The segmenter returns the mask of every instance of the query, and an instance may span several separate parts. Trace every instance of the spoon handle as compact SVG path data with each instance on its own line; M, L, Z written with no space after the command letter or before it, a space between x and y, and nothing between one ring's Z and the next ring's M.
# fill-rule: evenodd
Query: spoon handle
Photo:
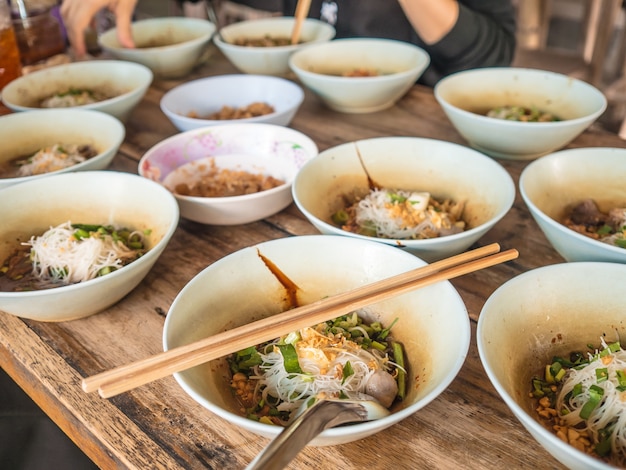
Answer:
M320 400L313 405L300 415L275 438L246 468L246 470L279 470L283 468L316 436L328 428L347 423L364 421L368 419L368 412L364 406L357 403Z

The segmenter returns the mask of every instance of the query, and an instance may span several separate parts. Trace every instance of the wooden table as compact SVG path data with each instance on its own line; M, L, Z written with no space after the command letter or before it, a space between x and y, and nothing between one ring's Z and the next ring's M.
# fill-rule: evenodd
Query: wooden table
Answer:
M107 311L81 320L59 323L46 323L24 320L0 311L0 365L97 465L103 468L166 469L185 468L242 469L268 444L268 440L235 428L196 403L184 393L171 376L107 400L81 391L81 379L161 351L162 328L170 303L189 280L209 264L241 248L275 238L318 233L293 205L280 213L260 222L234 227L207 226L182 220L171 242L148 276L131 294ZM562 468L532 438L510 412L489 381L480 362L474 337L477 318L486 299L500 284L525 271L564 260L550 247L518 195L513 208L500 223L478 242L480 246L499 241L504 248L516 247L521 254L517 260L453 280L466 304L472 321L473 337L467 361L450 387L429 405L407 419L376 436L341 446L306 448L288 467L292 469L527 468ZM412 136L433 138L464 144L443 113L429 88L415 86L397 105L383 112L361 115L338 114L326 108L309 92L291 126L313 138L321 150L347 142L376 136ZM159 109L159 99L178 81L155 81L127 123L127 137L112 165L113 170L136 172L138 160L147 149L177 132ZM570 147L622 147L624 142L615 135L594 126L573 142ZM209 75L236 72L217 52L189 80ZM500 161L517 182L526 163Z

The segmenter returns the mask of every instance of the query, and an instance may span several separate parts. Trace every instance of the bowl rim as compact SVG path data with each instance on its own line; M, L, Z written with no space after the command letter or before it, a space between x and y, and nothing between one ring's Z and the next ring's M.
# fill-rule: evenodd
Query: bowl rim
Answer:
M182 47L193 46L202 44L211 40L217 29L213 23L205 19L180 16L169 16L167 17L158 17L139 19L131 23L131 28L136 25L142 26L146 24L167 24L184 26L190 24L207 25L206 30L199 36L178 43L161 46L134 48L129 48L119 45L113 45L105 43L112 37L116 37L117 31L116 27L110 29L104 32L98 39L98 45L105 50L118 53L122 51L128 54L140 53L143 51L148 53L161 52Z
M580 154L589 152L602 153L608 155L614 153L624 153L623 157L626 158L626 149L622 148L600 147L581 147L561 150L544 156L532 162L524 168L520 175L518 187L521 196L531 213L533 215L538 217L549 226L554 229L567 236L596 248L626 259L626 248L623 248L596 240L579 233L567 227L551 217L538 207L528 193L526 189L526 182L530 179L529 173L541 165L545 166L551 161L556 160L560 160L576 153Z
M471 340L471 327L466 305L459 293L450 281L442 281L465 313L464 320L455 324L462 330L463 342L457 342L459 354L450 370L442 381L421 399L404 408L396 411L385 417L376 420L327 429L318 435L322 438L332 438L343 437L350 434L371 433L387 428L409 417L432 402L446 390L458 375L467 357ZM415 268L428 264L420 258L409 253L372 241L351 239L346 237L333 235L303 235L296 237L281 238L258 243L232 253L216 261L199 272L180 290L170 307L170 312L190 288L194 280L199 279L208 272L223 264L230 262L231 255L235 255L244 250L261 248L268 244L305 243L309 240L315 239L321 241L331 240L335 243L346 244L362 244L376 249L393 250L401 256L415 263ZM183 390L206 409L219 416L255 433L276 436L285 428L277 426L254 421L225 409L200 396L187 384L179 371L173 374L176 381ZM173 317L168 314L163 327L162 344L163 349L167 351L167 337L168 327Z
M67 293L84 288L84 286L94 287L98 285L121 276L126 276L129 270L119 269L104 276L73 284L63 285L49 289L17 292L0 292L0 297L6 299L16 299L28 297L42 297ZM160 240L136 261L146 260L149 262L158 257L173 235L177 228L180 215L178 204L169 192L163 193L168 190L155 182L148 180L154 191L158 191L170 200L168 209L172 215L172 219ZM126 179L128 183L145 184L136 178L146 179L134 174L120 171L104 170L95 170L91 171L69 172L50 176L45 179L70 180L78 178L105 178ZM37 179L14 185L3 189L0 191L21 191L40 183L43 179ZM123 268L136 268L146 263L142 262L135 265L133 262Z
M39 79L46 74L55 73L61 73L60 69L88 69L94 67L102 68L109 70L115 67L121 67L125 69L133 71L135 75L142 74L140 83L136 86L124 93L110 98L93 103L82 105L63 108L66 109L73 109L94 110L99 111L100 108L108 106L112 104L122 102L140 93L145 92L153 80L154 74L148 67L138 63L129 61L128 60L96 60L70 63L57 65L46 69L38 70L22 76L11 82L6 86L3 91L16 89L24 84L30 85L38 83ZM59 108L43 108L23 105L7 100L5 93L0 93L0 99L6 106L15 111L27 111L45 109L61 109Z
M463 117L474 119L481 123L498 123L503 126L516 127L522 125L526 128L546 128L550 129L580 124L596 119L607 109L608 101L604 93L592 85L582 80L560 73L546 70L521 67L485 67L456 72L444 77L435 84L433 91L435 98L444 109L451 110ZM489 72L512 74L519 73L530 74L536 76L542 75L577 83L592 93L595 97L600 99L601 106L592 112L576 118L545 122L524 122L493 118L466 110L448 101L442 95L441 89L448 83L461 77L484 74Z
M464 152L470 152L477 160L482 160L488 165L492 165L495 170L499 172L509 190L508 199L503 205L501 209L489 219L481 224L458 233L435 238L417 239L379 238L345 231L321 219L310 212L302 203L297 195L297 181L303 177L303 171L309 165L313 165L312 159L305 163L294 179L292 190L293 201L305 217L313 219L318 224L328 229L337 235L382 243L400 247L415 248L427 248L448 241L453 242L483 231L487 227L492 226L504 217L511 209L515 200L516 194L515 184L513 179L503 166L487 155L465 146L451 142L431 138L408 136L383 136L363 139L351 142L343 143L320 152L319 157L342 146L347 146L374 140L404 139L418 142L422 141L430 143L443 144L448 147L458 149L462 148Z
M229 42L223 37L221 33L235 27L242 28L251 24L268 24L281 22L284 23L294 23L295 17L280 16L278 17L269 17L246 20L230 24L225 26L220 30L220 34L213 34L213 41L220 49L245 51L251 54L262 54L268 51L275 51L288 52L315 44L319 42L327 42L336 36L336 30L333 25L321 20L313 18L305 18L304 23L309 24L318 25L323 33L321 38L316 36L313 40L306 43L283 45L285 46L259 47L254 47L238 45Z
M578 262L566 262L543 266L529 270L515 276L499 286L487 299L480 311L476 328L476 340L479 357L484 370L499 396L513 413L520 424L524 427L529 427L541 436L543 443L536 438L537 443L545 448L544 442L549 442L553 447L557 447L561 452L573 455L586 468L602 468L610 469L614 468L602 460L592 457L559 439L556 435L547 429L517 403L515 399L508 393L492 369L491 364L487 358L486 346L484 336L485 320L488 316L487 310L499 295L508 289L512 289L527 278L537 277L545 273L559 273L565 270L580 270L587 273L590 267L599 267L601 272L608 269L613 270L624 270L625 266L618 263L595 261L580 261Z
M26 182L38 178L45 177L67 172L80 171L82 168L105 158L110 151L113 154L108 156L113 159L124 140L126 131L124 126L120 120L109 114L90 109L85 109L77 107L69 108L46 108L36 109L29 111L28 118L44 113L57 114L60 112L64 114L77 114L79 118L81 115L86 119L94 119L108 121L109 124L115 127L117 136L114 142L110 146L94 156L82 162L76 164L69 167L41 174L9 178L4 178L0 179L0 188L6 187L2 183L7 183L11 185ZM20 120L18 119L31 120L25 118L26 113L13 113L0 117L0 124L3 119Z
M234 74L220 75L200 78L183 83L169 90L161 97L160 104L161 109L169 118L198 127L201 125L208 125L212 126L230 123L262 123L267 120L281 116L299 108L304 100L305 94L303 89L297 84L290 80L276 76L256 74L242 74ZM249 81L259 81L279 83L289 90L294 92L295 99L295 103L291 106L281 111L276 111L265 115L248 118L225 120L215 120L196 118L192 118L175 112L167 106L166 101L173 100L176 95L186 89L190 88L203 86L210 87L212 83L221 81L233 83L233 81L244 82L240 86ZM197 101L200 103L201 99Z

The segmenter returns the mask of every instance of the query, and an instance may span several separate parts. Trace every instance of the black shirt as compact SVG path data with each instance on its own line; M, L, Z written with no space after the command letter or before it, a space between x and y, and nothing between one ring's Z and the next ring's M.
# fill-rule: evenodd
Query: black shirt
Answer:
M461 70L491 66L508 66L512 62L515 49L515 10L510 0L459 0L459 15L456 23L450 32L437 43L427 46L417 34L406 17L398 2L391 0L312 0L309 17L319 18L323 6L326 11L336 11L336 24L337 38L354 37L375 37L393 39L414 43L429 53L431 60L430 66L420 78L420 82L432 86L442 77ZM297 0L284 0L284 15L293 16Z

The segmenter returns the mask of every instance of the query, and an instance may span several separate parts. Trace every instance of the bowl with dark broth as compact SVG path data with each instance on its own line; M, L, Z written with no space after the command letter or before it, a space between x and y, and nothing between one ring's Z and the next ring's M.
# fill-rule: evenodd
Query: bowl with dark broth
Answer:
M112 171L81 171L51 175L11 186L0 191L0 310L17 316L40 321L69 321L98 313L119 301L136 287L149 272L167 245L178 224L179 215L178 206L173 196L161 186L136 175Z
M566 75L542 70L510 67L506 68L495 67L462 71L441 79L434 87L435 97L458 132L473 147L495 158L518 160L530 160L557 150L568 144L599 118L606 108L607 100L601 91L585 82Z
M2 91L2 102L13 111L30 111L38 109L61 108L78 108L99 111L109 114L125 122L135 107L143 97L152 81L153 73L145 66L125 61L111 60L92 60L58 65L27 74L9 83Z
M430 61L428 54L422 49L409 43L385 39L367 38L336 39L330 42L310 46L299 51L290 58L289 65L300 81L330 108L336 111L348 113L368 113L382 110L393 106L415 83L427 67Z
M305 19L302 25L300 40L297 44L291 44L291 34L296 20L292 17L272 17L249 20L233 23L222 28L219 35L214 35L213 42L235 67L244 73L270 75L284 75L290 72L288 62L291 55L302 48L315 44L327 42L334 38L335 30L333 26L325 22L310 18Z
M186 17L162 17L136 21L131 24L131 31L136 48L126 48L121 45L117 37L117 30L114 28L102 34L99 39L100 46L107 53L118 59L135 62L150 68L155 75L164 78L178 78L189 74L204 58L208 57L208 46L216 28L214 24L206 20Z
M626 327L624 308L626 297L623 281L626 277L626 264L595 262L577 262L551 265L533 269L515 277L495 290L485 303L479 315L476 337L480 358L488 376L498 393L524 428L554 457L555 462L546 462L546 467L555 467L557 461L571 469L595 469L624 468L626 460L623 420L623 372L626 353L623 349Z
M295 204L314 226L323 234L336 235L379 242L410 252L429 262L457 254L469 248L499 222L512 207L515 196L515 186L511 177L499 163L475 150L452 143L430 139L407 137L380 137L342 144L325 150L304 165L295 178L292 190Z
M344 237L311 235L285 238L254 245L228 255L202 271L183 288L172 304L163 329L163 348L168 350L337 294L422 266L424 261L387 245ZM314 372L316 361L301 359L311 390L326 382L329 394L343 389L347 394L359 389L357 377L363 373L363 358L369 357L373 363L384 358L390 344L395 342L396 360L405 365L406 377L389 396L390 415L380 419L326 429L310 445L338 445L367 437L382 431L419 412L448 387L462 366L469 346L470 330L467 312L462 300L452 285L447 280L347 313L342 332L354 325L361 331L388 330L388 336L379 339L380 355L367 352L367 343L357 339L356 329L353 339L336 345L332 355L355 366L345 366L346 381L337 380L335 367ZM256 410L248 416L237 398L233 384L247 381L242 362L237 360L239 371L236 375L225 357L173 375L183 390L202 406L237 427L266 438L273 438L282 431L284 423L279 415L272 416ZM323 355L321 333L318 348L309 348L311 359ZM286 401L285 407L297 407L300 396ZM356 345L348 355L341 348L349 343ZM354 371L355 380L350 380L349 368ZM245 286L245 300L242 299L242 286Z
M538 226L557 252L567 261L598 261L626 263L626 167L626 148L578 148L564 150L547 155L533 162L522 171L519 184L520 194Z
M0 138L3 144L0 154L0 189L37 178L70 171L102 170L108 167L114 157L125 136L125 128L119 120L107 114L90 110L76 109L48 109L31 111L27 113L15 113L0 117ZM48 125L54 121L54 126Z

